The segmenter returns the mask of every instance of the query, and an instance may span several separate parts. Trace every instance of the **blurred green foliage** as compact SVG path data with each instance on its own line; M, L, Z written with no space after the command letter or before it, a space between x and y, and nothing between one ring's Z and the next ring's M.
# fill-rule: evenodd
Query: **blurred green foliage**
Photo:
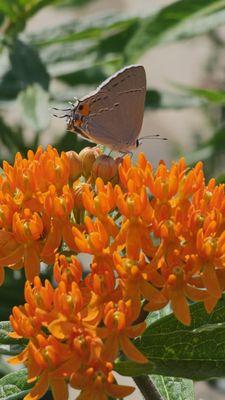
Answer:
M137 61L140 56L153 47L176 41L185 40L204 34L212 35L225 21L225 0L180 0L142 17L103 13L87 16L82 20L76 18L76 9L96 0L1 0L0 5L0 161L4 158L12 160L17 150L25 154L28 148L35 148L42 141L50 122L52 105L62 107L70 100L82 90L86 93L119 68ZM224 109L225 93L220 87L216 91L209 87L199 88L175 87L169 92L160 92L157 88L149 89L147 93L146 107L154 109L178 109L190 107L215 107ZM26 29L27 21L46 6L57 7L58 12L71 11L71 20L66 24L58 24L53 27L40 28L36 33L30 34ZM82 142L77 140L76 136L64 132L61 137L56 137L53 144L60 150L83 146ZM202 147L210 146L213 154L218 150L217 142L218 136L217 131L212 142L202 145L198 151L202 151ZM11 118L15 109L19 109L19 118ZM28 140L25 133L28 129L31 133ZM219 150L225 145L220 141ZM225 131L220 125L219 130Z

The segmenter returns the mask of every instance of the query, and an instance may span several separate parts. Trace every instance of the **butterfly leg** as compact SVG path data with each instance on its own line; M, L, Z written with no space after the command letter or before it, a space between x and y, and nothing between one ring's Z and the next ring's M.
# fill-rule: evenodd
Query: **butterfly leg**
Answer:
M132 157L131 158L133 157L133 152L128 150L128 151L125 152L121 151L119 152L124 156L128 154Z

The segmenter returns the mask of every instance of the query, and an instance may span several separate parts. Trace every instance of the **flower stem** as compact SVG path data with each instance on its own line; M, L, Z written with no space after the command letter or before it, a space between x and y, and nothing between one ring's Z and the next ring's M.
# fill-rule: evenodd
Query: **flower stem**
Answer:
M155 386L149 377L150 376L146 376L142 375L141 376L133 377L134 382L135 382L143 396L145 400L163 400L162 396L160 394Z

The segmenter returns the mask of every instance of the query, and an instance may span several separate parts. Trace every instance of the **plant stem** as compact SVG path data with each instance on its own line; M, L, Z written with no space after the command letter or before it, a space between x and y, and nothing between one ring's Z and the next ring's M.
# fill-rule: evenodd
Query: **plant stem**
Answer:
M160 394L151 380L148 376L140 375L142 376L133 377L134 382L135 382L143 396L145 400L163 400L162 396Z

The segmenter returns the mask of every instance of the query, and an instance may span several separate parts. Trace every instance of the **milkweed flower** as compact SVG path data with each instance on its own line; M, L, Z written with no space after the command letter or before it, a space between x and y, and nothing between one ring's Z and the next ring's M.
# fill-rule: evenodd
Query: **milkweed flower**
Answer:
M67 398L67 383L80 391L79 399L106 399L110 396L125 397L132 392L133 388L117 385L113 375L115 361L121 352L127 358L140 363L148 362L147 358L137 349L133 340L144 332L147 323L140 319L143 310L150 312L161 309L169 303L177 319L187 326L191 323L189 301L202 301L208 314L213 310L225 287L225 194L224 185L216 185L214 178L206 184L201 161L189 170L183 158L168 168L162 160L155 170L143 153L139 155L137 162L133 163L130 156L114 160L109 156L102 155L98 149L86 149L77 154L60 154L49 146L45 152L40 147L36 153L28 152L26 160L17 154L14 166L4 165L4 176L0 178L0 278L3 283L5 266L16 269L24 266L28 280L25 286L25 305L14 307L10 319L13 330L11 336L15 338L25 338L28 342L23 352L12 359L13 363L23 363L27 366L29 379L35 385L25 400L38 399L51 387L54 399ZM47 280L43 283L38 276L40 260L53 264L54 285ZM80 252L89 254L90 262L84 267L77 256Z
M109 360L111 356L105 351L107 344L102 331L100 336L97 328L102 319L94 319L89 316L93 314L91 303L93 294L81 279L81 266L78 260L72 256L69 260L63 255L57 255L54 270L55 279L58 283L58 287L54 288L47 279L43 284L39 277L35 277L33 285L27 280L25 287L25 296L26 302L24 306L14 307L10 320L14 331L9 336L16 338L25 338L29 341L23 352L17 356L11 358L8 362L15 364L23 362L27 366L28 372L28 381L35 383L30 393L26 396L24 400L40 399L50 387L55 399L68 399L67 381L75 388L77 383L77 377L82 377L79 381L79 388L83 397L88 390L93 389L90 399L95 399L96 393L104 393L105 398L115 392L120 396L128 396L134 389L130 387L117 385L112 375L113 365ZM130 326L126 329L126 324L123 323L123 334L125 345L131 354L131 350L140 357L144 358L130 341L127 346L125 336L134 337L135 333L143 331L144 322L140 328ZM133 320L129 318L128 325Z
M71 169L69 157L64 152L59 155L56 149L49 146L45 152L40 146L34 154L30 149L26 158L23 159L19 152L16 156L13 167L6 162L3 163L3 173L0 179L0 257L1 283L4 279L4 267L8 266L15 269L24 266L27 279L31 281L39 273L40 267L40 261L50 262L54 262L54 256L61 244L62 240L65 240L69 247L76 251L72 233L72 229L74 222L72 215L74 204L74 199L73 192L69 184Z

